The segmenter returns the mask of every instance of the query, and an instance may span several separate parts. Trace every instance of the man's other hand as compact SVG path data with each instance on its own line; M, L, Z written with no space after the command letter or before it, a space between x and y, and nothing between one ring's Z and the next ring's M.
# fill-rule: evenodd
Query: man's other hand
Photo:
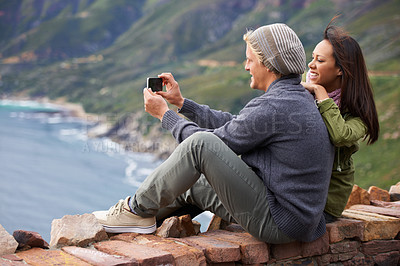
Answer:
M143 92L144 96L144 103L145 111L154 117L160 119L158 120L162 120L163 115L169 110L168 106L165 100L159 95L153 92L148 88L144 88Z

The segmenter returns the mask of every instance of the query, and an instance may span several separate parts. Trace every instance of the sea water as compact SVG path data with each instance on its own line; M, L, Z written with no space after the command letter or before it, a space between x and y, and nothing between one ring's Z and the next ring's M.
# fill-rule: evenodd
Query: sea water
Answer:
M151 154L126 152L117 144L107 139L94 139L86 137L90 123L70 117L61 115L56 106L39 104L35 102L0 100L0 223L10 234L19 229L38 232L46 241L50 241L51 223L53 219L59 219L66 215L72 215L90 213L96 210L105 210L127 196L133 195L140 184L162 161L158 160ZM202 231L204 231L210 216L209 212L195 218L202 223Z

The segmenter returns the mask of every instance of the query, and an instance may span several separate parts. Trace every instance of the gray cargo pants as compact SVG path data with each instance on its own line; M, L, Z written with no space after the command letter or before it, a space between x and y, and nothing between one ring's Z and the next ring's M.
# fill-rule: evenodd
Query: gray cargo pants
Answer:
M131 203L134 210L137 214L143 217L157 216L157 219L163 219L182 209L203 211L207 210L229 222L236 222L252 235L260 240L270 243L285 243L295 241L278 228L272 217L267 199L267 192L261 179L220 139L212 133L198 132L189 137L180 144L166 161L159 166L153 173L149 175L136 192Z

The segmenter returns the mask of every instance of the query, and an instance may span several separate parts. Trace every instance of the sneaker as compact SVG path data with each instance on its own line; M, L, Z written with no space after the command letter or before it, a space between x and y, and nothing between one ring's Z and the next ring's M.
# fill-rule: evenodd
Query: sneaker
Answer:
M153 233L156 229L156 221L155 217L147 218L143 218L131 212L128 204L130 196L124 200L120 199L117 204L113 206L107 211L98 211L92 212L98 220L103 226L106 232L113 233L126 233L131 232L145 234L149 234Z

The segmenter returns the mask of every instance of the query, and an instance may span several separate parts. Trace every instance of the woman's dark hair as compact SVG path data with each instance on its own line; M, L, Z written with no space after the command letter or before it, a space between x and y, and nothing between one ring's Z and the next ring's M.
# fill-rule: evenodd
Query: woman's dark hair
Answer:
M337 65L340 69L342 73L341 88L341 93L340 108L341 112L349 112L354 116L360 117L365 124L368 130L364 140L368 138L367 144L371 144L377 141L379 133L379 124L378 117L374 100L372 87L368 76L367 69L361 48L357 42L345 32L342 28L332 25L338 16L335 16L329 23L324 32L324 39L329 41L333 47L333 55Z

